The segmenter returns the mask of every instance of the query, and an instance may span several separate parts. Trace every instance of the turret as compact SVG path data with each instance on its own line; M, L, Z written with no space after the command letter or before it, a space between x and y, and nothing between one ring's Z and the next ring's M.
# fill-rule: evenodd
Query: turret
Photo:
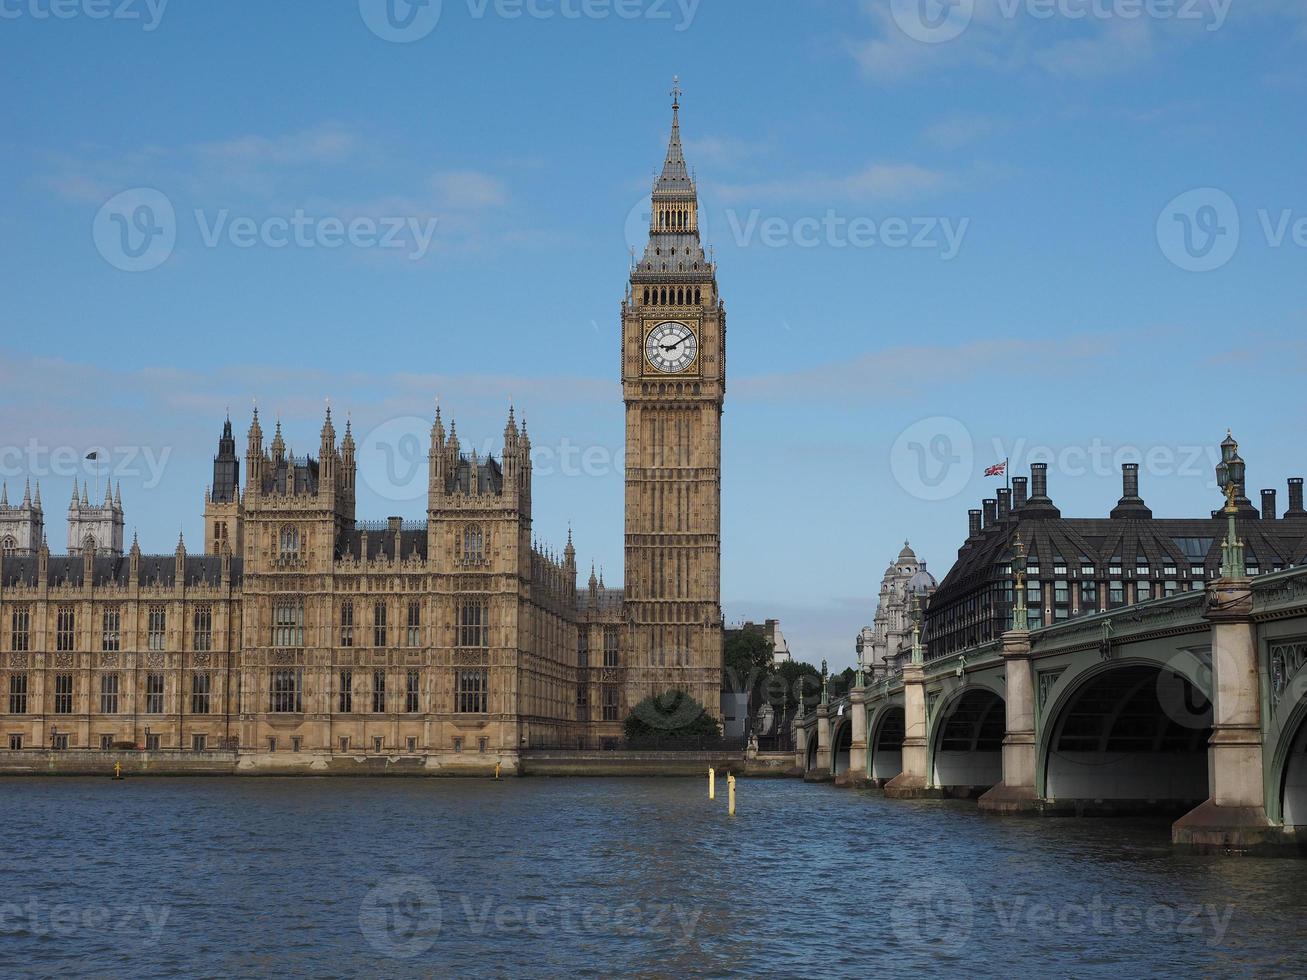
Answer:
M336 486L336 465L337 461L336 434L332 420L330 404L327 404L324 422L320 432L319 465L319 485L320 491L334 493Z
M256 406L253 411L252 421L248 431L246 461L246 493L257 495L261 490L262 485L264 456L263 435L259 419L258 410Z

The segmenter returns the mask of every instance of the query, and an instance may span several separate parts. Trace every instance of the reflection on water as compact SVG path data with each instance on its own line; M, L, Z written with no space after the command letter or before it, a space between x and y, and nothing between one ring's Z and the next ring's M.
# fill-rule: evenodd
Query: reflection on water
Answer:
M1307 958L1307 863L1281 860L1198 858L1171 853L1166 821L985 818L970 803L885 801L880 795L784 781L740 781L738 816L729 819L722 798L711 804L700 780L628 779L522 780L140 779L0 779L0 882L0 971L5 975L233 976L267 972L287 976L779 975L865 976L882 973L1056 974L1065 976L1297 974Z

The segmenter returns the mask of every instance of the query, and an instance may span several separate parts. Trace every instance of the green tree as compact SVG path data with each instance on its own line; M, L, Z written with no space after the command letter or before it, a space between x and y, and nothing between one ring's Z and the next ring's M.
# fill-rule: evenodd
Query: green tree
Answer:
M624 730L628 742L638 744L642 742L691 742L721 738L721 726L698 701L683 691L670 690L647 698L637 704L625 721Z
M724 643L724 685L728 690L737 692L756 691L762 681L772 669L773 644L767 640L761 630L755 629L727 630Z
M795 710L800 700L804 701L805 711L813 709L819 703L821 690L821 678L819 670L808 662L788 661L778 665L772 670L766 685L766 699L776 710L787 714Z

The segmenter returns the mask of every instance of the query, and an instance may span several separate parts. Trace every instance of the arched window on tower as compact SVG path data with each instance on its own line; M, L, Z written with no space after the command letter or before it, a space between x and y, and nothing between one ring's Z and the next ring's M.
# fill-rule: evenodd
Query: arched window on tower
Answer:
M300 547L300 536L298 528L288 525L281 528L279 538L279 551L281 559L293 559L299 557Z
M0 544L0 552L7 556L15 554L17 550L17 542L15 538L11 536L6 536Z
M461 556L464 562L480 562L484 560L485 550L484 532L480 525L468 525L463 529Z
M696 287L694 291L694 302L696 305L701 304L701 287Z

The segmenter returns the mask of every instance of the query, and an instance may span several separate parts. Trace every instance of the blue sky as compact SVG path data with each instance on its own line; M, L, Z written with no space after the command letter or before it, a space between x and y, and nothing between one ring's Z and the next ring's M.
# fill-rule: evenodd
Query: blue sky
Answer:
M253 398L298 452L315 451L325 398L363 440L360 516L422 515L424 503L407 478L437 396L467 443L494 448L512 397L546 459L537 463L535 528L559 548L571 522L580 554L620 583L622 406L616 377L619 305L645 199L665 146L672 74L683 78L683 127L728 308L730 379L724 429L723 599L728 619L779 615L799 656L851 663L855 630L870 620L881 573L906 538L942 577L965 533L966 511L998 485L979 474L993 460L1050 461L1051 493L1067 515L1105 514L1119 496L1118 462L1144 458L1143 494L1160 516L1196 515L1219 503L1208 458L1229 425L1240 439L1256 490L1307 472L1302 436L1307 193L1304 189L1307 14L1299 0L969 0L877 3L693 0L449 0L420 10L403 41L385 40L384 0L276 3L112 0L2 0L0 76L9 95L0 111L0 465L12 496L28 474L41 480L53 547L62 549L71 457L105 446L145 549L170 552L180 529L199 547L203 488L226 406L243 440ZM115 241L137 216L143 188L168 202L175 234L158 266L137 272Z

